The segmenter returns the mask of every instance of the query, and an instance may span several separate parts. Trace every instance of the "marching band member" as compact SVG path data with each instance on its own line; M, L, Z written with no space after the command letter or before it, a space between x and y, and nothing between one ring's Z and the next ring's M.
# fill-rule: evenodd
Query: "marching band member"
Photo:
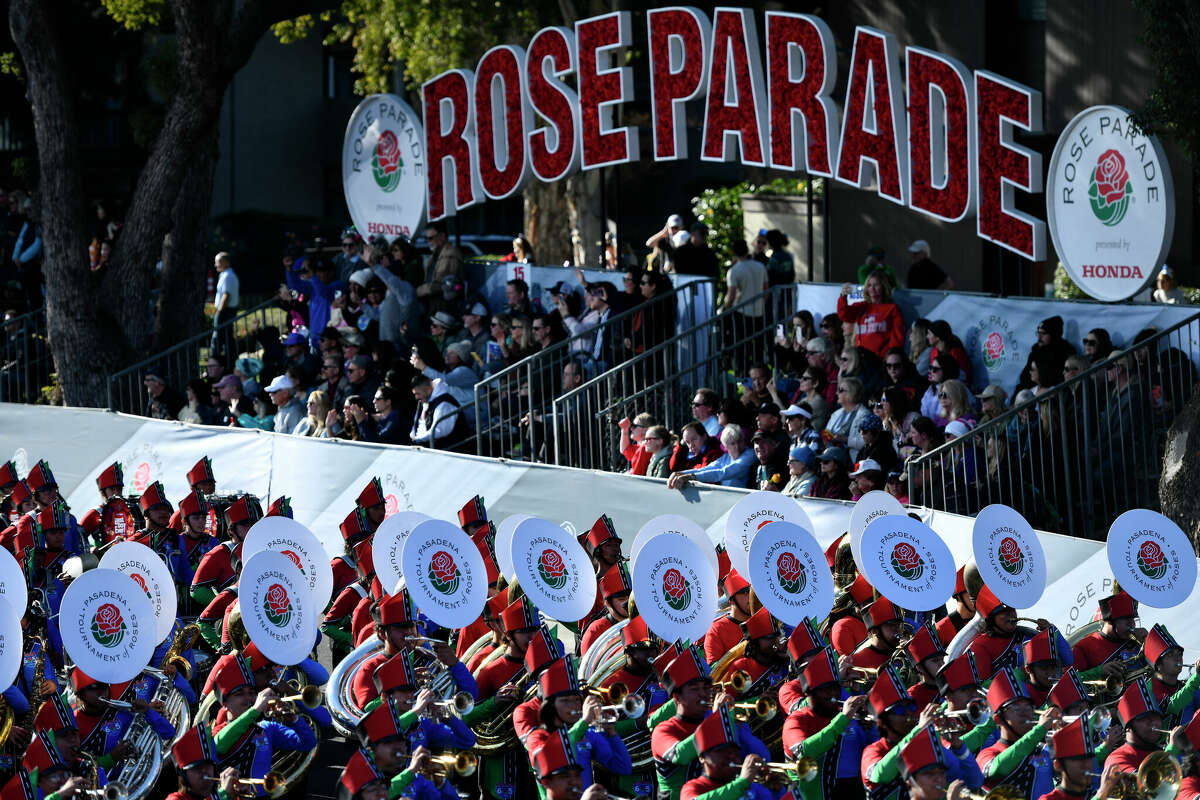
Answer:
M34 510L36 506L32 497L32 492L25 481L21 480L14 487L7 501L10 506L10 511L1 524L8 524L0 533L0 544L21 561L27 548L32 546L32 529L28 529L23 536L18 537L19 529L19 521Z
M263 517L261 505L252 495L243 495L225 510L226 528L229 538L206 552L200 560L193 575L190 590L191 599L202 607L207 606L215 598L217 593L236 582L241 562L241 545L253 524Z
M1143 644L1143 655L1147 663L1153 668L1152 689L1157 702L1162 710L1165 729L1188 724L1194 715L1200 698L1200 671L1194 671L1187 681L1181 683L1178 678L1183 666L1183 649L1163 625L1156 623L1148 633Z
M886 598L881 597L864 610L864 621L867 626L867 637L852 653L854 667L879 668L890 660L900 641L903 619L900 611Z
M239 772L233 767L225 768L217 778L216 765L218 758L215 744L207 724L201 723L187 730L172 747L172 755L178 778L178 789L167 796L167 800L228 800L235 796L235 784Z
M493 652L504 645L504 636L500 621L500 615L508 605L506 595L502 593L496 593L487 600L480 618L484 623L487 631L490 635L490 640L479 648L467 663L467 668L474 675L478 669ZM460 659L466 654L468 648L460 647L465 638L460 636L457 654Z
M222 655L216 660L205 681L202 691L206 694L213 690L215 675L229 663L240 657L244 660L252 675L255 690L261 690L269 687L273 688L286 671L294 669L304 673L307 683L316 686L321 686L328 682L329 675L325 668L311 658L306 658L293 667L283 668L266 658L254 642L249 642L241 651ZM312 717L322 727L326 727L332 723L327 709L323 707L311 708L305 706L305 713ZM223 727L229 719L227 709L223 708L218 711L214 723L216 727Z
M617 534L611 518L604 513L593 525L584 538L583 544L585 549L592 560L596 574L603 576L613 567L624 561L621 549L622 540Z
M1078 673L1074 667L1068 667L1059 680L1047 695L1047 702L1059 710L1064 717L1080 716L1088 713L1090 705L1089 694ZM1113 751L1124 743L1124 732L1120 725L1112 725L1111 717L1098 720L1091 728L1091 733L1103 741L1096 742L1096 757L1102 761Z
M187 481L191 492L197 493L204 497L216 494L216 483L211 460L206 454L187 472ZM184 530L184 513L178 508L172 515L167 526L174 530L179 531ZM208 508L205 512L205 527L208 528L216 519L209 519ZM215 525L212 530L206 531L211 534L216 534Z
M331 559L330 564L333 574L333 587L332 596L337 599L341 593L361 579L354 548L361 542L366 541L371 535L370 523L366 511L360 506L356 505L338 527L344 542L343 552L336 555Z
M26 482L31 492L38 513L60 503L65 511L67 522L63 547L71 555L79 555L82 551L82 539L77 522L67 508L65 500L60 496L57 482L52 473L49 464L44 460L40 460L30 471L26 478ZM30 513L22 517L18 523L18 534L31 532L34 525L34 515Z
M809 660L799 679L807 704L791 712L784 724L782 740L785 756L790 760L808 757L818 761L819 770L816 779L799 784L805 800L826 800L834 797L850 799L863 797L863 785L860 773L860 761L863 749L878 738L873 727L866 731L859 721L867 704L867 695L857 695L844 698L836 651L827 645L823 650Z
M943 644L934 629L927 624L921 624L916 630L908 642L905 649L913 664L920 681L907 688L919 710L935 701L940 693L936 676L944 663L945 651Z
M746 623L746 644L744 655L734 660L729 668L729 675L741 671L749 675L750 683L742 693L742 697L754 697L776 687L787 677L788 661L785 651L786 641L777 622L765 607L754 613Z
M605 613L590 623L584 632L581 641L581 655L586 653L596 638L617 623L628 618L628 602L633 587L627 563L622 561L613 565L602 576L599 581L599 594L603 599L603 609Z
M368 750L360 748L349 759L339 779L338 800L387 800L389 793L389 783L379 768Z
M467 535L472 537L489 523L484 498L480 495L476 495L464 504L458 512L458 519L461 527Z
M968 573L971 577L973 583L977 581L981 584L976 566L973 559L963 566L959 568L956 574L956 585L952 598L956 603L956 608L936 623L936 630L943 645L949 646L955 637L975 616L976 611L974 599L968 590L967 581Z
M180 503L177 511L182 521L182 533L174 534L168 533L161 540L163 549L155 549L163 557L171 571L177 589L178 601L177 615L182 618L195 618L206 604L194 601L190 592L194 576L204 555L219 547L220 543L210 530L210 515L213 509L203 494L193 489Z
M707 663L696 646L685 648L665 669L664 683L674 702L676 715L653 727L651 738L652 752L655 760L660 798L679 799L681 789L686 782L699 774L695 732L708 713L725 713L734 698L721 690L713 697L713 686ZM744 751L760 756L764 760L769 757L766 747L751 732L746 723L738 722L738 739Z
M1098 792L1093 792L1093 778L1091 774L1095 769L1096 753L1092 743L1092 735L1084 717L1079 717L1058 729L1051 737L1054 770L1058 777L1058 787L1041 796L1038 800L1083 800L1089 797L1107 798L1114 795L1115 767L1105 768Z
M114 707L106 702L110 699L110 686L87 675L78 667L70 673L77 704L74 711L80 739L79 749L96 757L98 764L108 770L112 779L118 779L122 767L134 750L133 743L123 739L136 713L144 715L146 721L162 741L169 742L175 737L175 727L159 713L161 709L142 700L133 699L131 709Z
M453 790L446 781L438 788L427 772L431 764L429 747L436 746L428 741L426 732L434 729L424 725L428 720L420 716L434 698L431 690L425 689L415 694L408 690L403 703L407 708L388 698L359 722L357 732L362 747L370 752L373 760L380 772L389 782L391 797L405 795L417 800L434 800L444 794L453 794ZM439 739L445 747L448 740Z
M987 700L1000 734L1000 739L979 753L978 762L984 773L984 788L989 792L1001 783L1016 787L1025 797L1040 797L1053 789L1053 778L1050 760L1045 751L1044 743L1050 727L1061 719L1061 714L1053 706L1038 713L1012 667L1006 667L997 671L987 692ZM983 607L982 592L979 599L981 611Z
M966 711L971 701L979 701L981 697L983 674L991 671L987 667L978 665L978 659L982 657L969 650L943 666L936 676L939 693L945 701L945 711L950 712ZM978 752L982 747L993 743L998 736L994 720L989 718L986 722L961 735L962 742L971 752Z
M51 695L40 707L34 721L34 733L42 733L51 735L64 762L76 772L81 774L95 765L97 781L102 785L106 785L108 780L107 770L97 760L85 761L90 755L81 752L81 742L76 718L71 708L57 695Z
M84 536L93 540L97 546L103 544L111 538L109 531L105 529L107 521L105 513L113 498L122 498L124 488L123 471L119 462L114 462L104 469L96 479L101 498L100 504L86 513L79 521L80 528ZM112 532L120 537L133 532L132 528L126 531L122 530ZM120 525L123 529L126 520L122 519ZM132 521L131 516L128 521Z
M161 482L155 481L146 488L138 500L143 513L144 528L128 538L132 540L144 544L162 555L165 549L163 545L171 531L170 524L174 509L166 497L164 488ZM170 567L170 560L164 559Z
M704 649L705 657L709 664L714 664L740 642L744 636L743 626L750 617L750 583L735 570L731 569L724 581L724 591L729 600L728 613L717 618L710 627L704 639Z
M546 800L607 800L606 788L599 784L592 784L584 789L583 770L576 757L576 752L565 731L556 731L540 749L531 754L540 790Z
M14 510L14 504L11 499L11 495L21 481L15 463L11 460L0 462L0 527L6 527L11 524L10 515Z
M948 794L947 780L948 776L948 763L942 741L936 728L931 725L919 729L917 733L901 750L901 774L904 778L909 798L913 800L938 800L955 794ZM953 783L950 791L955 791ZM963 783L960 778L957 784Z
M402 651L374 669L373 680L379 695L372 703L378 703L370 712L375 713L385 696L401 714L411 711L413 716L402 718L406 725L402 731L412 746L422 745L435 749L464 750L473 747L476 741L475 735L457 715L442 712L434 703L437 699L432 690L420 687L410 651ZM440 722L434 715L445 720Z
M1098 601L1103 623L1101 630L1088 635L1076 643L1073 648L1074 664L1085 681L1115 674L1122 677L1127 668L1126 664L1137 658L1140 642L1135 636L1135 623L1138 610L1138 602L1122 590Z
M799 676L804 670L809 660L828 646L811 619L805 618L797 625L789 636L787 645L791 674ZM787 714L793 713L804 704L806 697L800 676L781 684L778 693L779 707ZM849 656L837 656L839 677L843 680L853 662Z
M491 643L484 648L493 648L500 645L498 626L498 614L507 604L507 599L495 600L501 593L502 580L491 554L485 546L481 548L477 546L483 559L488 583L487 595L488 601L479 617L466 627L456 632L456 656L461 660L478 640L483 637L491 637ZM467 663L468 669L473 673L479 657L477 652ZM498 604L498 609L491 606L493 601Z
M1195 715L1185 728L1183 740L1177 756L1181 763L1182 781L1175 800L1200 800L1200 722Z
M59 501L41 509L33 518L33 546L22 564L28 587L32 591L42 590L45 594L46 612L45 626L48 634L48 646L55 665L62 663L62 644L58 615L65 586L60 577L63 562L71 555L65 545L71 519L65 502Z
M86 777L74 775L72 767L63 759L52 734L43 733L36 736L23 757L22 769L14 779L13 789L6 788L4 795L6 800L10 797L22 797L31 800L56 800L74 797L87 788L103 788L89 786Z
M520 597L501 613L501 626L504 632L505 644L504 654L481 667L476 677L480 697L485 698L467 718L471 721L482 718L494 710L496 700L511 702L517 698L517 688L514 680L523 674L525 653L531 640L541 627L540 615L526 597Z
M969 644L970 649L985 656L979 662L981 666L989 664L993 674L1006 667L1020 667L1022 643L1034 635L1037 631L1017 626L1017 611L1000 601L988 586L984 585L975 599L977 612L982 620L983 629ZM1039 620L1039 628L1049 627L1049 623ZM1071 660L1069 651L1063 659L1068 664ZM1064 641L1062 648L1067 649ZM955 653L953 647L949 651Z
M1163 716L1147 680L1143 677L1136 680L1127 687L1118 702L1117 709L1124 726L1125 743L1111 752L1105 760L1105 769L1114 764L1117 772L1136 772L1141 763L1152 753L1162 749ZM1183 728L1175 728L1172 732L1172 741L1181 737Z
M640 616L633 616L622 630L625 659L624 665L605 679L600 688L608 689L617 684L622 684L630 693L642 696L647 714L656 709L669 699L658 680L653 667L653 658L657 655L656 646L645 622ZM618 731L623 733L622 727L631 723L626 721L618 723Z
M375 532L387 516L386 497L383 491L381 482L378 477L373 477L356 498L356 505L365 511L371 534Z
M539 680L543 671L565 655L565 650L562 643L551 634L548 628L543 625L530 641L526 649L524 660L525 673L529 681ZM518 704L513 711L512 720L514 729L519 739L524 742L541 723L540 712L542 701L539 693L534 696Z
M783 794L784 779L780 776L770 776L766 771L765 758L755 753L743 754L737 722L727 709L719 709L700 722L694 735L696 749L703 772L701 776L689 780L682 788L679 800L734 800L739 797L751 800L778 800ZM774 789L763 784L768 782Z
M1035 708L1040 708L1045 704L1047 694L1062 675L1063 666L1059 649L1056 645L1057 631L1052 627L1040 631L1022 644L1024 671L1027 677L1026 690Z

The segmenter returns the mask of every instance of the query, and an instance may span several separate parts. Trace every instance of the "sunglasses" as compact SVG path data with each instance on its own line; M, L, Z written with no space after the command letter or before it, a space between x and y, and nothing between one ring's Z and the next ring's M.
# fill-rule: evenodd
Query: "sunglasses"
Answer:
M1098 340L1093 338L1083 339L1083 344L1086 346L1094 346L1098 345Z
M933 373L940 373L944 370L940 367L935 366L930 368L930 372Z
M346 242L342 243L342 248L345 249L353 248L354 247L354 243L350 242Z
M642 280L644 281L640 281L640 285L643 286L649 286L653 285L651 281Z
M886 362L885 366L889 369L898 369L903 366L903 362Z
M884 403L882 402L879 402L872 404L872 408L875 409L883 409L884 407Z
M822 355L821 351L806 350L806 354L809 356Z
M693 401L691 404L692 407L697 407L706 405L707 404L702 401Z
M938 398L941 399L949 399L949 395L945 392L939 392L938 394Z

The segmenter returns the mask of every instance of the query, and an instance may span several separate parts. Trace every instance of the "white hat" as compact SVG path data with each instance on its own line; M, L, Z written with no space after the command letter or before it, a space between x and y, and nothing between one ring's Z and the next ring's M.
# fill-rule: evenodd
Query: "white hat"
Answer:
M960 437L966 435L970 429L964 422L956 419L947 424L944 430L947 435L956 437Z
M853 471L848 474L853 477L869 471L882 471L882 466L877 460L868 458L860 461L855 464Z
M265 392L270 393L285 389L290 390L294 389L294 385L291 379L285 374L276 377L265 389Z
M781 416L787 417L796 416L802 416L807 419L812 420L812 413L796 404L793 403L781 412Z
M684 224L681 216L677 214L673 214L668 217L666 224L667 228L682 228Z
M677 248L690 241L690 233L685 230L680 230L673 234L670 239L672 247Z
M364 268L353 272L349 277L349 282L357 284L365 288L369 280L373 273L370 269Z
M928 255L930 252L929 244L924 240L916 240L908 248L910 253L924 252Z

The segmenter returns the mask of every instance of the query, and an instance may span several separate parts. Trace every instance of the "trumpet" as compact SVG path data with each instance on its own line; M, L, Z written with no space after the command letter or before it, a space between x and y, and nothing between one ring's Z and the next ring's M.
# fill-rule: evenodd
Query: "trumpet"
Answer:
M114 782L101 789L92 788L82 790L79 794L92 800L128 800L128 795L124 788L121 784Z
M438 709L448 714L452 714L461 718L469 713L474 709L475 701L473 697L467 692L458 692L451 699L433 701L430 705L434 708Z
M1020 617L1016 617L1017 622L1028 622L1032 623L1036 626L1039 626L1040 622L1038 619L1032 618Z
M966 708L958 710L950 710L944 707L937 715L935 724L943 723L956 728L962 726L964 722L968 727L976 727L987 722L992 716L990 709L983 700L975 699L968 702Z
M818 776L819 766L815 759L808 757L802 757L795 762L766 762L765 765L771 773L786 777L791 773L796 773L798 781L805 782L813 780Z
M1152 668L1148 666L1139 669L1127 672L1121 675L1110 675L1101 680L1090 680L1082 681L1083 685L1102 687L1104 694L1113 695L1120 693L1124 687L1143 676L1151 673Z
M133 706L131 702L122 701L117 699L107 698L97 698L101 704L117 710L132 710Z
M1071 715L1062 717L1059 724L1052 729L1050 733L1056 732L1063 727L1074 722L1082 717L1086 717L1089 724L1099 729L1101 733L1105 732L1111 726L1112 716L1111 712L1108 707L1101 706L1079 715Z
M262 779L246 778L239 778L234 781L235 786L251 787L262 785L264 792L269 794L273 793L279 789L287 786L287 781L286 777L283 773L275 771L270 771ZM216 776L205 776L204 780L215 783L220 782L220 777Z
M714 690L722 690L726 687L733 690L734 694L741 694L750 685L751 681L750 674L743 670L738 670L731 674L728 680L723 682L713 684Z
M626 694L618 704L602 706L600 710L600 722L605 723L614 723L620 719L622 715L627 718L632 719L640 718L644 714L645 708L645 702L641 696Z
M477 758L474 754L467 752L435 756L431 756L431 762L445 772L452 770L458 775L465 777L476 773L478 763Z
M629 694L627 686L623 683L617 682L606 688L595 687L589 686L584 689L585 693L595 696L612 703L620 703Z
M970 800L1023 800L1024 796L1018 789L1006 784L997 787L989 792L967 789L964 796Z
M765 697L760 697L758 701L735 703L733 707L738 718L743 720L753 718L761 720L769 720L775 717L777 713L777 706Z
M315 708L321 704L323 696L322 690L317 686L310 684L304 687L298 694L294 694L283 696L278 698L279 702L284 703L293 702L298 700L304 705L310 708Z

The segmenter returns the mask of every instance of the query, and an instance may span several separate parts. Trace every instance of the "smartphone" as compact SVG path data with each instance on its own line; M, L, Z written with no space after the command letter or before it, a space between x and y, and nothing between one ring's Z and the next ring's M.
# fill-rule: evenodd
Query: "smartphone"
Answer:
M783 324L777 324L776 329L776 338L785 338L785 330Z
M418 346L414 345L413 345L411 349L411 355L416 356L420 355L419 354L419 350Z

